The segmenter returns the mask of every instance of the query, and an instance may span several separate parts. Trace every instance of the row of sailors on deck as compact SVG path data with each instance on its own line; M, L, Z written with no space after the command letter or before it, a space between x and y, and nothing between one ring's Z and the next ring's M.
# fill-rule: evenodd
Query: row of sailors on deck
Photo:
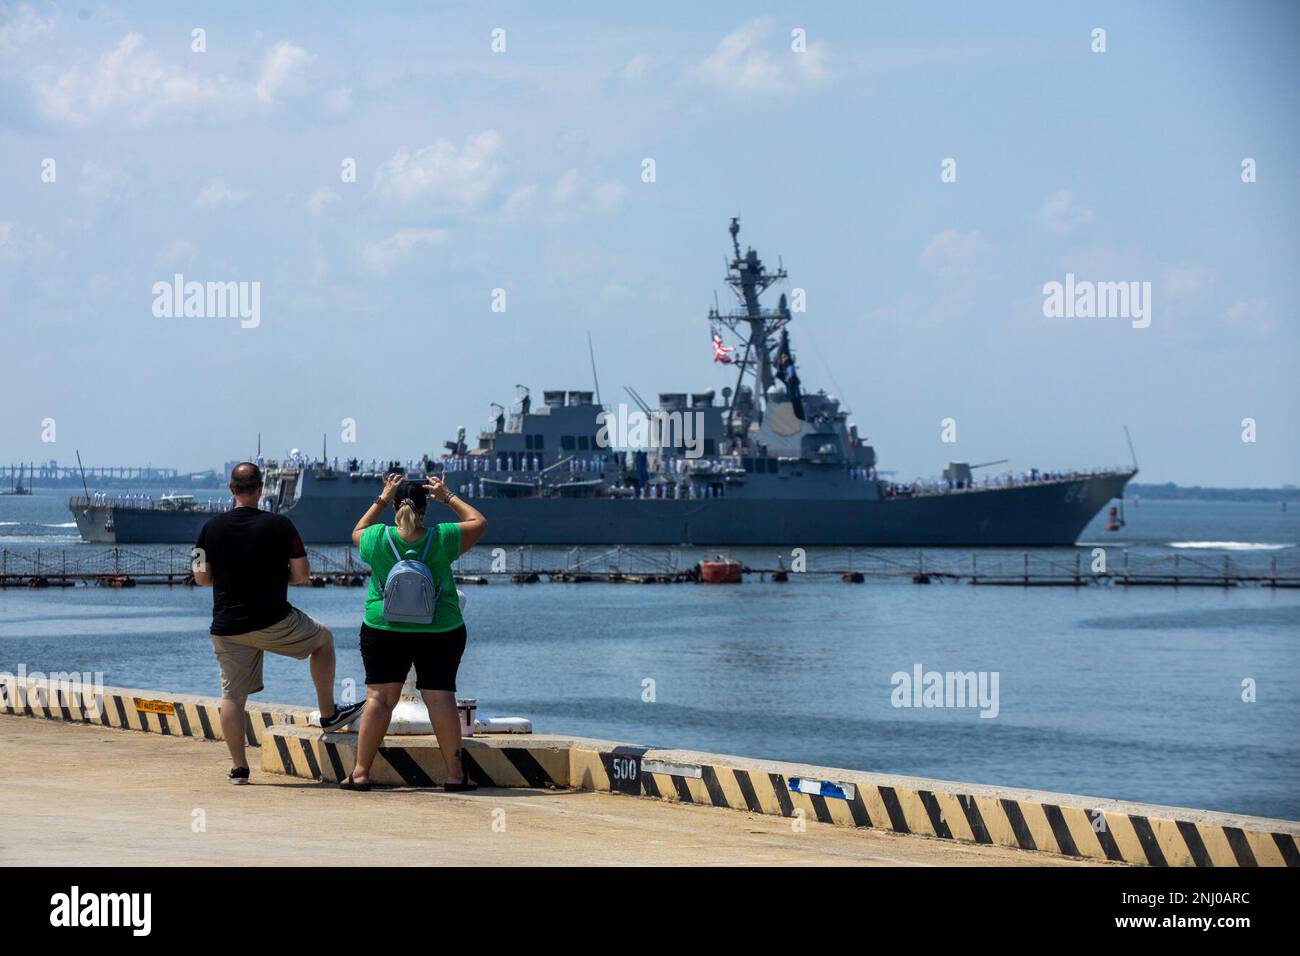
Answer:
M699 459L687 459L669 458L660 460L659 467L650 469L661 474L675 475L698 474L703 473L720 474L730 470L739 470L744 467L741 458ZM876 471L874 467L853 466L848 469L848 476L854 480L876 480Z
M1077 476L1077 472L1063 472L1031 468L1017 473L1007 472L997 476L962 481L951 479L923 480L919 479L910 483L892 483L885 488L886 497L914 494L943 494L954 491L1012 487L1043 482L1066 480Z
M140 508L151 507L153 502L152 495L129 493L122 495L110 495L105 492L94 492L91 497L92 504L114 504Z
M643 499L682 499L715 498L724 496L724 488L720 485L703 485L692 482L666 483L640 485L632 497ZM459 493L463 498L470 499L477 497L484 497L486 493L486 486L483 478L459 484Z
M446 470L451 472L466 471L473 473L495 471L539 472L546 467L543 454L527 453L498 453L497 457L479 456L446 456L441 461ZM740 459L696 459L660 456L647 461L647 471L653 475L684 476L690 473L721 474L728 470L742 468ZM610 457L599 456L572 456L565 466L570 474L585 474L604 473L611 465ZM624 465L629 472L637 470L632 453L626 453Z
M441 459L441 465L446 471L475 473L500 471L541 472L546 466L543 455L538 453L502 453L497 459L486 456L446 456ZM576 456L569 459L566 466L570 474L601 473L608 464L603 456Z
M656 466L648 469L653 473L684 476L688 474L721 474L729 470L741 470L743 466L741 458L693 459L666 458L660 459ZM854 480L875 480L876 472L874 467L865 467L855 466L848 469L849 477Z
M426 457L422 462L409 461L405 463L406 473L415 474L421 464L427 474L441 469L450 472L488 473L501 471L508 472L537 473L548 467L543 453L499 453L495 456L481 455L458 455L444 456L436 462ZM743 468L741 458L684 458L660 456L649 460L647 470L650 474L683 477L689 474L719 474ZM602 455L588 456L571 456L563 467L572 475L585 474L602 474L611 467L610 457ZM401 470L403 463L399 461L383 462L375 459L368 462L351 459L346 463L351 471L367 471L376 474L385 469L389 472ZM875 481L876 477L875 467L854 466L849 469L850 479ZM630 452L626 464L627 470L634 471L636 467ZM324 460L301 459L310 465L330 463ZM332 465L337 471L339 460L335 458Z
M151 509L156 506L152 494L130 493L123 495L111 495L106 492L96 492L91 495L91 505L112 505L129 507L139 509ZM231 508L231 498L219 499L207 498L206 503L206 511L225 511Z

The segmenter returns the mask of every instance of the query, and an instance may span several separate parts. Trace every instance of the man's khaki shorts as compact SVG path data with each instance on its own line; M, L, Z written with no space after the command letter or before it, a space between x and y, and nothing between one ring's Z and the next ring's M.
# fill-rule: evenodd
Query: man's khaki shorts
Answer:
M263 690L263 658L266 651L303 660L333 638L329 629L297 608L293 608L285 618L269 627L237 635L211 635L214 651L219 664L223 698L230 699L243 697Z

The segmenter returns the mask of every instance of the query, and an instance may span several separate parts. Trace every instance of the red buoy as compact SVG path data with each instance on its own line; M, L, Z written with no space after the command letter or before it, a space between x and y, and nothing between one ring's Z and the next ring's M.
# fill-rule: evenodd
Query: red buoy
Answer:
M1116 532L1122 527L1123 523L1118 514L1118 508L1112 505L1109 509L1106 531Z
M743 567L740 562L719 559L714 561L700 561L700 582L705 583L741 583Z

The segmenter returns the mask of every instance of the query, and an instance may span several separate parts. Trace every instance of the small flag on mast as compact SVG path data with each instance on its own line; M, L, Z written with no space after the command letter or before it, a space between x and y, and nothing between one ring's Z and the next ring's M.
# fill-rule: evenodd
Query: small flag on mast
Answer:
M785 384L794 413L800 420L804 419L804 411L800 389L800 383L795 368L794 358L791 354L787 330L782 329L775 365L777 377Z

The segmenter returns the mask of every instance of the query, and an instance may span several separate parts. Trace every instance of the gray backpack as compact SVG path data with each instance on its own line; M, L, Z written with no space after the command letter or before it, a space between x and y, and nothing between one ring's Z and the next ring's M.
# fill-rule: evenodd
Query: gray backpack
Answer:
M419 559L402 558L388 528L384 535L397 559L396 563L380 586L383 597L383 619L391 623L432 624L436 607L441 595L441 589L424 560L437 530L431 528Z

